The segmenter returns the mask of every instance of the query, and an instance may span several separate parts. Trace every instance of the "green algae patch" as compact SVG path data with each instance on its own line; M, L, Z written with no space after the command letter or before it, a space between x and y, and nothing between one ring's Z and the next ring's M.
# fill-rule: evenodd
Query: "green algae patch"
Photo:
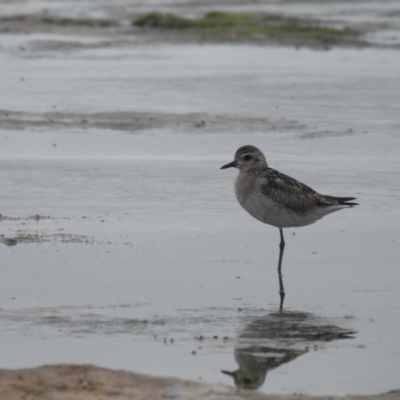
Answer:
M288 38L319 43L334 43L357 37L357 32L351 29L347 28L342 29L331 27L322 26L316 22L304 21L297 19L274 15L259 13L236 13L220 11L212 11L197 19L191 19L183 17L170 13L166 13L154 12L143 15L132 21L135 26L160 30L168 30L177 33L184 33L201 35L201 37L212 39L237 39L256 38L260 39L265 38L274 38L279 39Z
M151 13L145 14L134 20L133 23L134 25L142 27L147 27L163 29L183 29L192 28L196 27L196 21L174 15L175 14L165 13L153 12Z

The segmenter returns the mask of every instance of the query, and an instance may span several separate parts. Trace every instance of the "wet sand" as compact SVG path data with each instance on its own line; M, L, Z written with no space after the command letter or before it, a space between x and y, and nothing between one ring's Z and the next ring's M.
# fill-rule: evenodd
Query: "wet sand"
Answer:
M74 399L88 400L93 399L109 400L117 398L121 400L153 400L171 398L182 400L196 399L213 400L291 400L302 399L325 400L396 400L400 398L400 392L396 391L375 396L317 397L311 397L303 395L280 396L272 395L264 395L257 392L233 390L227 387L180 380L175 378L159 378L147 376L125 371L117 371L86 365L79 366L69 365L58 365L12 371L0 370L0 392L2 399L7 400L56 398L61 400Z

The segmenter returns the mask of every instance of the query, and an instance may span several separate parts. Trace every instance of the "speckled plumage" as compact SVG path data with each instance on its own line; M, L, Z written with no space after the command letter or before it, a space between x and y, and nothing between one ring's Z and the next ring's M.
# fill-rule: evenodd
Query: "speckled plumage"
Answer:
M343 208L350 207L357 204L348 202L354 199L350 197L336 197L323 195L297 180L269 167L262 152L254 146L246 145L237 150L234 161L222 168L235 167L240 170L235 182L235 192L238 200L242 207L258 220L279 228L305 226L313 223L328 214Z

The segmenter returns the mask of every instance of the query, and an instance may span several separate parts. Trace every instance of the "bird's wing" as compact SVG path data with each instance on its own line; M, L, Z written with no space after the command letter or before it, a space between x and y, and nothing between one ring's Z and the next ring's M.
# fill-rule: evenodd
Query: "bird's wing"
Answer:
M311 188L300 182L271 168L268 168L260 173L260 180L262 193L274 201L285 207L293 210L297 212L306 212L310 209L316 206L327 206L341 204L332 198L320 194Z

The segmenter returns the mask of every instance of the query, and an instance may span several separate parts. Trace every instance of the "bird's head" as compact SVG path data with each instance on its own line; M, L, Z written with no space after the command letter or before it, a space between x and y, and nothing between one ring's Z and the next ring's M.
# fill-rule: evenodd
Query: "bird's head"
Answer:
M264 155L258 148L251 145L246 145L241 147L237 150L235 154L234 161L221 167L221 169L224 169L232 167L238 168L240 171L247 172L247 171L263 169L268 166Z

